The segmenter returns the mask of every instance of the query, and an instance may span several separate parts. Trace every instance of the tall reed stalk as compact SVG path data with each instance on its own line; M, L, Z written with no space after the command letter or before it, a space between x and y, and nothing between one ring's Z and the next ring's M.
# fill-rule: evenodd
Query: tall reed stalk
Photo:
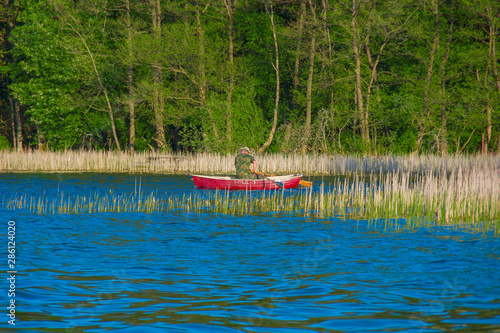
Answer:
M288 213L310 215L326 218L334 217L390 221L405 220L408 225L415 226L426 224L448 225L500 232L500 156L490 155L437 157L433 156L384 156L378 157L356 156L299 155L265 154L257 157L260 170L275 174L302 173L306 175L349 175L349 179L338 177L328 187L324 185L312 189L292 192L274 191L260 195L249 192L208 192L198 195L187 195L158 198L153 195L143 196L140 191L129 195L60 196L56 198L16 196L7 200L8 209L26 209L39 214L70 214L112 212L144 212L149 213L173 210L194 211L205 211L224 214ZM224 155L215 153L181 154L165 156L151 153L138 153L83 151L49 152L37 151L18 152L0 151L0 172L38 172L42 171L187 173L234 174L234 155Z
M234 154L205 153L164 155L148 152L129 153L125 152L81 151L48 152L35 150L29 150L25 152L18 152L3 150L0 154L0 172L36 172L45 171L64 172L68 171L87 172L120 172L183 173L234 174ZM425 156L348 156L277 154L263 154L256 157L260 170L270 173L278 174L299 173L307 175L335 175L344 174L401 172L420 173L451 173L457 170L465 171L475 169L500 171L500 156L492 155L486 155L468 156L464 155L441 157L429 155Z
M197 194L165 197L156 197L152 194L145 196L139 193L120 195L113 194L69 197L61 195L54 198L17 196L6 200L8 209L27 209L36 214L71 214L113 212L141 212L150 213L177 210L189 212L206 212L233 215L241 215L275 213L291 214L304 216L313 215L320 218L363 219L374 221L385 221L388 225L404 219L406 226L439 225L460 227L484 232L493 230L497 234L500 229L500 172L491 169L475 168L466 170L458 169L448 174L444 172L439 173L428 171L415 175L409 172L371 173L365 178L358 172L351 178L338 179L327 187L323 184L316 188L290 191L283 190L258 192L201 191Z

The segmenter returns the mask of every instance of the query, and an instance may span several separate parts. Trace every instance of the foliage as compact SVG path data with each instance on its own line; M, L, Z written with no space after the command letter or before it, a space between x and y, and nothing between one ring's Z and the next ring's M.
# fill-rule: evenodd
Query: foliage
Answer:
M72 148L116 149L117 145L127 146L130 131L135 132L137 150L150 150L156 147L158 126L163 129L169 146L174 150L232 152L241 144L257 150L268 138L273 116L276 85L274 43L269 17L270 1L266 10L262 0L234 1L232 21L228 20L228 1L156 1L116 0L110 1L18 0L0 8L0 32L4 39L0 53L0 107L0 137L12 140L13 99L20 101L23 139L28 146L45 143L53 150ZM391 0L382 2L360 1L353 24L352 8L335 1L289 2L272 2L279 49L280 71L280 97L277 132L268 151L294 152L304 144L309 151L330 154L361 153L468 153L500 151L500 52L493 48L498 44L500 8L496 1L474 0L444 1ZM312 73L312 133L305 134L308 74ZM355 86L356 61L360 61L359 70L360 88ZM159 10L161 29L155 30L153 20ZM361 100L365 115L359 114ZM355 56L354 45L358 46L359 54ZM232 56L228 47L232 39Z
M4 136L0 136L0 150L6 150L11 149L11 145L9 141Z
M14 83L10 85L11 92L24 105L28 106L27 112L31 117L31 121L37 125L40 131L44 133L46 138L53 148L69 148L73 142L83 135L82 131L84 114L72 97L72 92L78 91L79 87L72 62L73 58L61 45L57 24L52 23L50 19L41 13L33 13L26 17L23 25L14 30L11 40L15 45L12 53L20 59L12 73L14 77Z

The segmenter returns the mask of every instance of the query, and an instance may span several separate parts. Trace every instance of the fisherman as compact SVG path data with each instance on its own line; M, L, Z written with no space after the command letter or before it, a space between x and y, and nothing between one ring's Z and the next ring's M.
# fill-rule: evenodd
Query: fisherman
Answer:
M257 170L257 163L254 157L249 154L249 147L241 147L238 154L235 159L236 178L243 179L258 179ZM252 170L251 172L251 166L253 166Z

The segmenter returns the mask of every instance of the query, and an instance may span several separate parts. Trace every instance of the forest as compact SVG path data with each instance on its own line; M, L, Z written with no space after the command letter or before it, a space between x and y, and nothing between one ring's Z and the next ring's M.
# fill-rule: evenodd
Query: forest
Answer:
M242 144L260 153L381 154L468 154L500 152L500 96L499 59L496 50L500 21L500 2L495 0L101 0L2 0L0 10L0 148L20 151L31 149L56 151L69 150L200 152L234 153Z

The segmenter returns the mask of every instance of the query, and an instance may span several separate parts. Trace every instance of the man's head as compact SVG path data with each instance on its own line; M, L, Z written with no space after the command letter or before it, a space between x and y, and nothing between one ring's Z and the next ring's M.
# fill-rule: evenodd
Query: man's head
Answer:
M249 148L247 147L244 147L240 148L240 153L244 154L248 154L249 152Z

